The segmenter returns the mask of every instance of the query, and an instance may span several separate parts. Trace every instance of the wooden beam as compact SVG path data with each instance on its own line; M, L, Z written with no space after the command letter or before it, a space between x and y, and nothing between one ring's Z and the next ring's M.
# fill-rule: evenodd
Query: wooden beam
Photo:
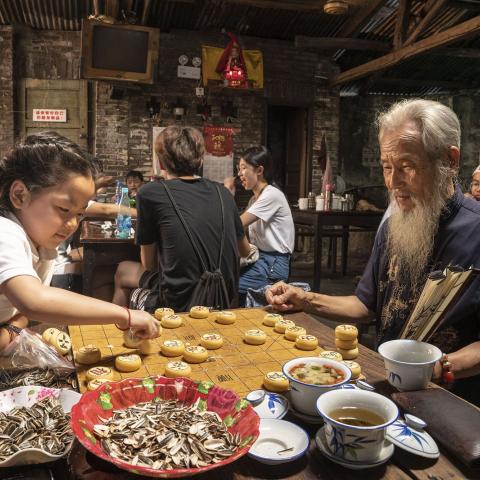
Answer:
M419 36L428 26L433 19L441 10L448 2L450 0L438 0L427 12L423 18L416 27L404 43L404 47L410 45L416 41Z
M266 8L301 11L319 11L323 12L323 6L326 2L326 0L314 0L310 1L306 0L222 0L226 3L231 3L260 8Z
M411 4L411 0L400 0L399 6L398 8L397 19L395 27L394 38L393 44L395 49L399 48L403 45L408 28L409 22Z
M361 29L380 9L386 2L386 0L374 0L367 6L363 7L360 11L350 18L340 30L337 34L338 37L353 37L357 35Z
M421 54L429 52L439 47L447 45L463 39L480 31L480 15L471 19L425 39L381 57L336 75L330 82L331 86L339 85L348 82L353 81L379 71L385 70Z
M370 51L387 52L391 51L391 45L384 42L351 38L323 37L308 37L299 35L295 37L295 47L303 49L330 50L346 49L347 50L357 50Z

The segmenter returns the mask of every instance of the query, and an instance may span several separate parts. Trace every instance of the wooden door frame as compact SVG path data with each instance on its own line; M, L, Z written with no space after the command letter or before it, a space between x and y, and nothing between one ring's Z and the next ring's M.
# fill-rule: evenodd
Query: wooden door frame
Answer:
M306 196L308 192L312 190L312 167L313 163L312 159L313 143L313 107L312 103L302 102L292 102L280 99L279 100L271 99L265 99L264 106L262 140L262 144L266 146L266 142L268 133L268 110L269 106L287 107L305 109L307 114L306 149L305 156L306 154L305 171L301 172L299 191L300 196Z
M88 106L88 81L83 79L51 80L25 78L18 81L17 99L18 97L18 114L16 123L18 127L16 130L17 136L24 137L26 132L26 96L27 88L44 87L49 90L58 90L58 82L61 82L68 87L62 90L69 90L68 85L72 86L71 91L79 91L80 99L84 99L84 102L79 101L79 116L80 122L79 129L81 137L86 139L85 149L89 148L89 129ZM55 129L51 126L46 126L45 129Z

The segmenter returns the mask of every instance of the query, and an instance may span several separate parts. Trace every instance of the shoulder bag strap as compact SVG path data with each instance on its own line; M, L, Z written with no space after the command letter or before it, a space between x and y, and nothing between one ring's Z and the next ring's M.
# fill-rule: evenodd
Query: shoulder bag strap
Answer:
M178 206L175 201L171 192L165 181L162 181L162 183L175 211L183 226L191 243L196 254L201 264L204 271L208 270L205 262L192 235L191 231L185 219L181 213ZM220 268L220 262L223 254L224 242L224 232L225 228L224 219L224 209L223 200L221 196L220 191L217 184L215 184L216 189L220 200L222 216L222 235L221 242L218 265L218 268Z

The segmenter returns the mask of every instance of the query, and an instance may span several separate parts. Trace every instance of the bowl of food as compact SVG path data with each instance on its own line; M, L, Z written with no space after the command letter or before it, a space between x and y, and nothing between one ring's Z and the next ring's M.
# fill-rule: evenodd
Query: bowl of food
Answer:
M72 410L72 428L75 435L85 448L97 456L127 471L141 475L160 478L176 478L201 473L231 463L246 454L259 435L259 418L247 400L240 398L232 391L218 387L209 382L198 382L185 378L170 378L157 376L140 379L127 379L102 385L94 391L84 393L80 401Z
M300 357L286 362L283 366L283 372L290 381L290 399L294 408L300 412L308 415L317 416L316 401L320 395L326 392L340 387L348 382L351 377L351 371L347 366L339 362L319 357Z
M423 342L407 339L399 339L382 343L377 350L384 360L387 378L389 383L394 387L400 391L419 390L427 388L428 383L431 379L435 363L442 357L442 352L436 346Z
M69 424L69 413L73 405L80 400L81 395L71 390L50 388L39 386L23 386L0 392L0 467L7 467L52 462L64 456L70 451L74 437Z

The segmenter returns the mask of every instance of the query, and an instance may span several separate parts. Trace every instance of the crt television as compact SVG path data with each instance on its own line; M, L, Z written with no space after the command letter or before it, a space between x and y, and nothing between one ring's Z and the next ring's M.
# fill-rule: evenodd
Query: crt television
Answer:
M108 24L82 20L82 78L132 81L142 83L153 83L158 56L159 44L159 30L142 26Z

